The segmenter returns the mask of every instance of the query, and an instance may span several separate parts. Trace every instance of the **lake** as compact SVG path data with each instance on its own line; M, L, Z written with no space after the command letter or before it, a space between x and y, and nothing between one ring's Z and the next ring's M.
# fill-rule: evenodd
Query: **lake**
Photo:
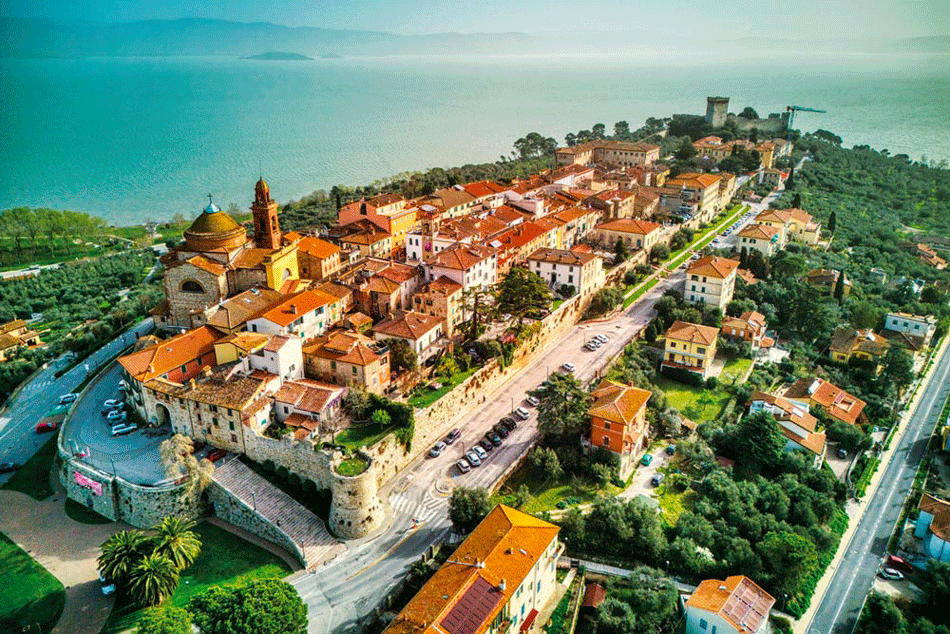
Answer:
M114 58L35 60L0 60L0 209L21 205L67 208L98 215L118 224L167 219L178 211L189 218L205 206L209 192L223 208L231 202L248 207L260 169L281 203L339 183L357 186L404 171L495 160L512 151L512 141L532 130L563 141L564 134L602 122L610 129L615 121L626 120L635 129L649 116L704 112L706 95L731 96L731 112L750 104L763 116L792 104L828 110L827 114L799 114L795 123L804 130L826 128L842 136L847 145L866 144L911 156L950 159L950 74L946 57L898 60L854 57L833 64L824 58L714 60L522 57L476 57L358 58L305 61L264 61L223 58Z

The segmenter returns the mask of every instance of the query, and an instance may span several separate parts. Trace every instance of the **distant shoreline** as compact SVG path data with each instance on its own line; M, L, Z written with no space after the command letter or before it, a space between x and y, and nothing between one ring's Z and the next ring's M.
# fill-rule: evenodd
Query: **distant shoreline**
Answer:
M297 53L275 51L271 51L255 55L243 57L241 59L253 60L276 61L313 61L313 58Z

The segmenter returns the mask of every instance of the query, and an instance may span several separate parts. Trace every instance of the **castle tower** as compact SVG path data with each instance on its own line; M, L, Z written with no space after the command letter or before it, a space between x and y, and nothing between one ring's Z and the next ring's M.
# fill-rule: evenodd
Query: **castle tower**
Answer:
M257 248L276 249L280 248L281 238L278 222L276 202L270 198L268 184L261 178L255 186L255 200L251 207L254 223L254 236Z
M722 127L725 123L727 119L728 113L729 97L710 97L707 97L707 109L705 118L707 123L716 128Z

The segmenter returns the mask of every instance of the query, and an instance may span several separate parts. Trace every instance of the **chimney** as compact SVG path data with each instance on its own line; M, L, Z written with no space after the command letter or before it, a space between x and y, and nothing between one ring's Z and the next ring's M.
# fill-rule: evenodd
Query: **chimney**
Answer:
M504 578L502 578L499 583L498 587L500 591L504 592L506 589L506 583Z
M297 312L296 305L291 303L289 309L291 314L296 314Z

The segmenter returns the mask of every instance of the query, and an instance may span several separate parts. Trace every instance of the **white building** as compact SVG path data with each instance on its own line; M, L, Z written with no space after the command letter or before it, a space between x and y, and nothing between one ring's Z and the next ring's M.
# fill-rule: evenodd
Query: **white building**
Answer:
M427 280L431 281L437 279L443 275L463 286L464 291L479 286L491 286L497 283L497 254L494 248L471 244L471 245L458 244L443 250L429 258L424 265Z
M576 252L558 249L542 248L532 253L527 260L529 270L537 274L552 288L559 289L562 285L573 286L578 294L592 292L604 285L604 278L601 258L593 253Z
M686 603L685 611L686 621L685 634L766 634L769 630L769 613L776 600L746 576L732 576L723 581L712 579L703 580Z
M686 274L684 297L688 302L702 303L719 308L724 311L726 306L732 299L739 262L724 258L707 256L697 260L687 269Z
M768 225L755 223L748 225L738 233L737 248L745 248L750 251L754 250L758 251L767 258L771 256L781 249L781 235L780 230Z
M438 348L435 344L444 337L444 320L440 317L413 312L396 311L392 317L373 327L374 338L378 341L384 341L391 338L400 339L407 341L411 349L415 352L420 363L436 352Z
M335 297L318 290L306 290L288 297L280 303L264 311L247 322L247 329L252 332L274 335L297 335L306 340L324 334L331 324L331 305L339 300Z
M924 345L929 345L930 342L936 329L937 320L933 315L921 316L908 313L897 312L887 314L885 321L885 329L898 332L905 334L922 338Z

